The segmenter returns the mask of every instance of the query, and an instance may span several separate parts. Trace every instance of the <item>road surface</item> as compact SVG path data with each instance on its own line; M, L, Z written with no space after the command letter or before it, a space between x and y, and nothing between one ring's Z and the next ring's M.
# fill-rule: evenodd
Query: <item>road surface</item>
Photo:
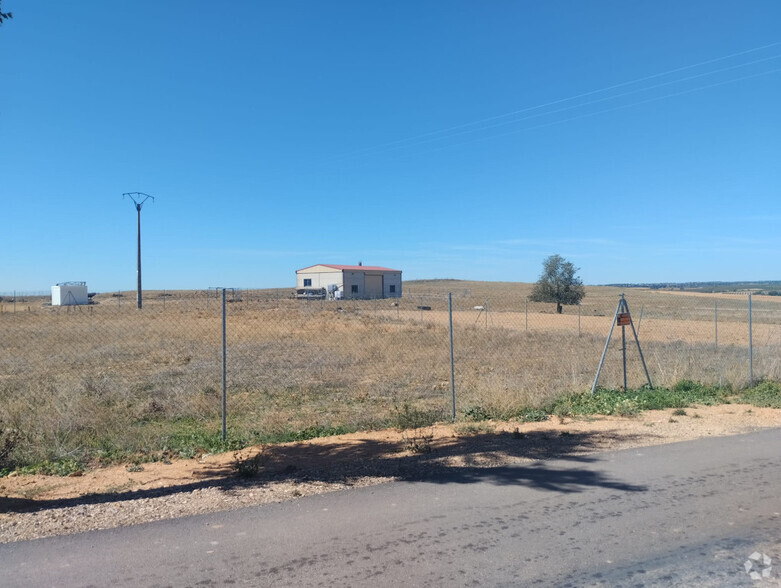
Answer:
M0 546L0 584L7 586L363 586L779 586L781 577L781 429L741 435L488 469L456 468L421 481L408 481L300 499L291 502L123 528Z

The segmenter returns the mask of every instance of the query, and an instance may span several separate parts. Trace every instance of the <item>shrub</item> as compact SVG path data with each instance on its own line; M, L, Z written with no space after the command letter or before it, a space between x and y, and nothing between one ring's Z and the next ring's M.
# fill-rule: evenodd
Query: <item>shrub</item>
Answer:
M762 381L754 386L742 391L738 397L740 401L759 407L781 408L781 384L769 381Z
M7 427L0 420L0 470L5 470L13 468L13 454L16 447L21 439L21 435L16 431Z
M474 421L481 421L488 420L492 417L487 410L482 407L478 405L478 406L469 407L463 411L464 416L467 420Z
M426 427L434 424L440 419L441 415L438 411L418 409L405 402L400 409L396 408L393 412L392 425L401 430L416 429Z

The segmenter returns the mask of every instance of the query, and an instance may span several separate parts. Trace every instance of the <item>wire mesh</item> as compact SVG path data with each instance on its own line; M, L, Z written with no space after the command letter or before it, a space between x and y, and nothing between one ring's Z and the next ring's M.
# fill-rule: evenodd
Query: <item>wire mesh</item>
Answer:
M528 302L530 286L511 284L480 284L461 288L448 281L405 286L404 298L371 300L295 300L288 290L232 290L226 294L227 424L232 436L249 439L282 438L304 431L321 432L413 425L451 418L448 292L451 296L457 418L486 414L509 417L548 405L557 395L590 390L613 320L620 290L603 289L557 314L555 304ZM135 308L133 293L98 294L89 306L51 307L43 297L27 297L24 303L0 301L0 429L22 437L12 458L18 463L47 459L97 459L136 454L163 456L181 445L181 440L219 432L221 425L221 292L205 289L201 291L146 291L143 310ZM748 303L745 295L703 295L637 289L625 293L652 382L658 386L670 386L683 379L742 388L753 378L781 379L781 297L753 296L752 312L753 371L749 365ZM623 387L623 357L625 353L628 388L647 383L631 329L614 326L598 384L611 388Z

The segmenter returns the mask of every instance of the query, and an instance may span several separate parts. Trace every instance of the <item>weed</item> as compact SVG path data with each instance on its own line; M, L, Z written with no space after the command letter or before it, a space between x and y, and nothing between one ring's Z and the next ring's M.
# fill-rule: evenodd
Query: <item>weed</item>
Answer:
M633 417L638 415L641 411L639 404L636 399L627 398L617 403L615 407L615 414L624 417Z
M454 428L457 435L466 436L471 435L493 433L496 428L487 423L482 422L478 423L465 423L457 424Z
M402 436L402 442L405 450L415 454L429 453L432 449L433 433L420 433L417 431L413 431L412 434L404 433Z
M288 433L289 434L282 434L285 440L284 442L291 441L303 441L316 438L341 435L353 432L355 430L344 426L330 426L314 425L304 429Z
M197 421L188 419L184 419L177 422L174 431L165 438L165 450L180 457L188 459L207 453L217 453L227 451L234 451L252 444L252 438L243 436L237 437L230 432L223 441L221 431L212 429Z
M643 388L625 391L598 388L593 394L579 393L565 396L555 400L550 408L551 413L560 416L574 416L592 414L634 416L645 410L657 410L669 408L683 408L694 404L711 405L723 402L729 399L730 389L703 385L687 380L682 380L670 388Z
M469 407L463 411L464 416L467 420L476 421L482 421L491 419L491 416L488 411L481 406L477 406Z
M144 471L145 467L139 464L132 464L125 467L126 471L131 473L135 473Z
M28 500L34 499L38 496L46 493L55 488L56 488L56 485L40 485L23 489L21 492L22 497Z
M520 412L517 417L519 421L524 422L541 422L545 421L550 417L546 411L537 409L528 409Z
M672 415L677 416L686 416L687 414L686 410L682 408L677 408L679 409L675 409L672 413Z
M16 431L5 426L1 420L0 422L0 469L9 468L12 464L9 459L16 447L18 443L22 440L22 436Z
M241 478L252 478L257 476L263 463L267 460L267 456L262 450L252 455L248 455L244 452L240 451L235 452L231 466L235 475Z
M437 411L419 409L405 402L400 409L395 409L392 421L395 427L400 430L417 429L432 425L438 421L441 414Z
M57 476L68 476L72 474L77 474L83 471L83 467L76 460L70 459L62 459L64 460L51 461L45 460L41 462L22 467L17 470L20 474L35 474Z
M763 381L750 388L744 390L739 393L738 398L740 402L751 404L757 407L781 408L781 384L769 381Z
M668 419L668 422L671 423L676 423L679 421L675 419L671 417L671 418Z
M119 494L125 492L131 488L133 484L132 482L125 482L127 483L111 486L105 489L104 493L109 494Z

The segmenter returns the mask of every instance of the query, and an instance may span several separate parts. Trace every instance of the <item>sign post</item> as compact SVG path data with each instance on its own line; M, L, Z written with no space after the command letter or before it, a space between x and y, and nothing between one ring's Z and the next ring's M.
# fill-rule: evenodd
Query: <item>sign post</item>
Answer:
M616 309L610 329L591 390L592 395L596 389L601 371L606 357L613 331L616 325L621 326L622 332L622 344L623 382L623 391L627 390L626 344L626 326L631 328L649 387L653 387L651 381L639 341L624 294L622 293Z

